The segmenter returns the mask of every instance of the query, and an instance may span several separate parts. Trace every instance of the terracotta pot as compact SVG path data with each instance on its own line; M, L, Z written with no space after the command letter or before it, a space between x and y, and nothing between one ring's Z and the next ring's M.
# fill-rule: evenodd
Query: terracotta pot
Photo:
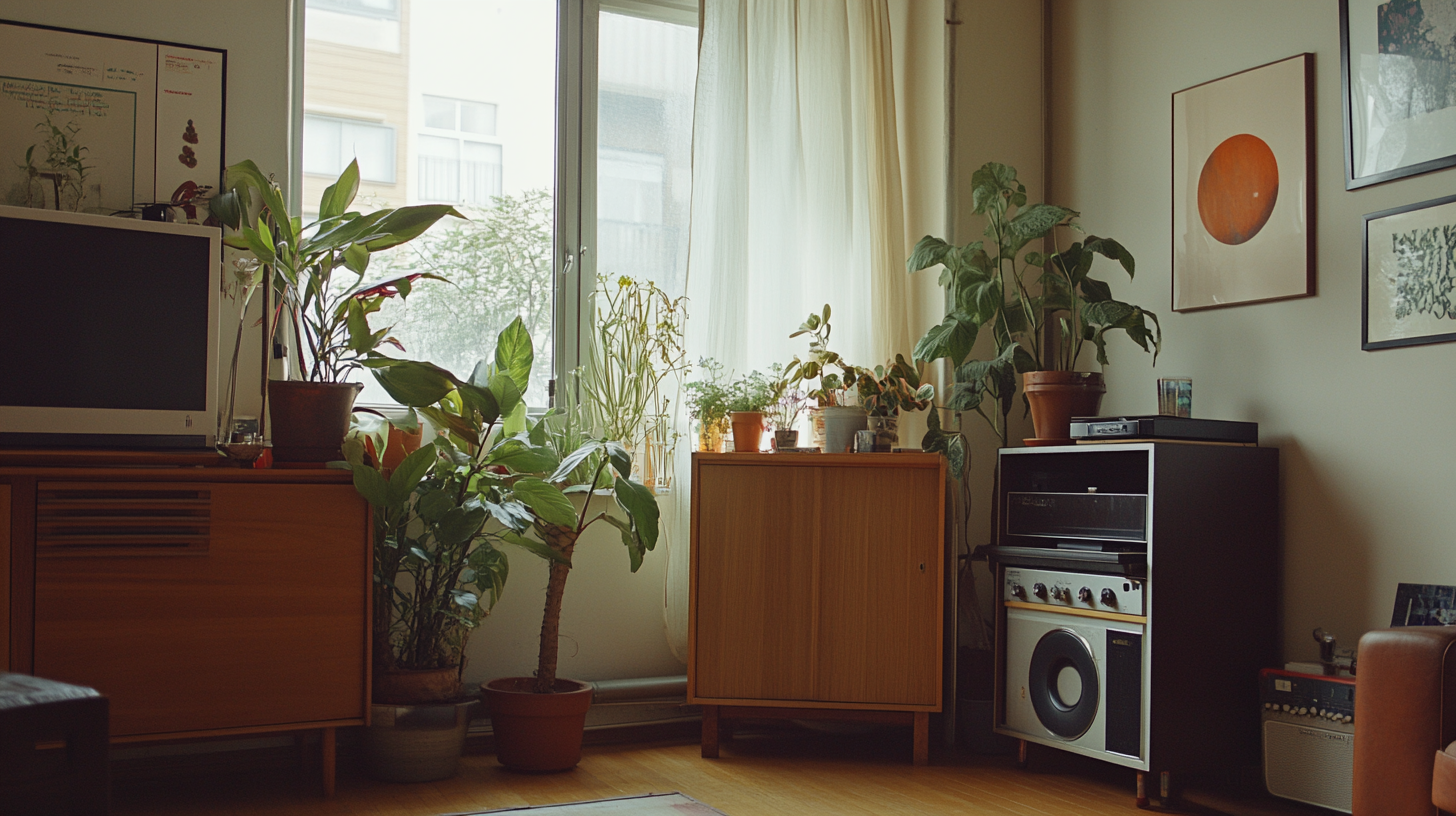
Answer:
M355 383L317 383L298 381L271 381L267 384L272 432L272 454L274 462L319 464L342 459L341 445L347 431L354 400L363 386Z
M733 430L734 452L758 452L761 448L763 429L763 412L731 412L730 419Z
M1041 371L1024 373L1023 385L1030 407L1037 441L1041 443L1060 442L1070 443L1070 421L1073 416L1097 416L1101 399L1106 390L1102 374L1091 372Z
M386 447L382 460L382 465L387 474L395 468L410 454L418 450L422 442L423 426L417 427L415 431L409 432L396 427L389 426Z
M462 702L420 705L372 705L370 725L366 729L366 754L370 776L381 780L400 782L423 782L448 778L456 774L470 722L480 703L478 698Z
M402 705L453 702L463 697L459 666L436 669L412 670L408 669L378 669L373 673L372 698L374 703Z
M482 689L492 721L498 761L510 770L539 772L568 770L579 764L586 712L591 705L592 687L586 683L558 678L551 694L536 694L531 691L536 679L528 677L500 678L483 685Z

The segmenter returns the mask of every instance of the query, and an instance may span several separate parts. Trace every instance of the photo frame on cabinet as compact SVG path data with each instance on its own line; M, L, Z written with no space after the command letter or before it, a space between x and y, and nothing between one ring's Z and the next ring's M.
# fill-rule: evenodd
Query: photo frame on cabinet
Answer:
M1456 0L1340 0L1342 83L1344 109L1346 189L1350 190L1456 165L1456 39Z
M1456 341L1456 195L1371 213L1364 217L1362 276L1363 290L1362 350L1371 350Z
M1172 302L1174 311L1183 312L1304 297L1315 294L1314 194L1313 54L1304 53L1175 92L1172 96L1173 275Z

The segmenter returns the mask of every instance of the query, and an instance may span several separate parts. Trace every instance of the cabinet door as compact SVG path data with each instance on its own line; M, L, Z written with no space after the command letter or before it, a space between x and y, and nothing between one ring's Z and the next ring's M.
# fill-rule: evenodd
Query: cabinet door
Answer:
M815 523L818 468L704 465L698 469L695 552L695 691L698 697L752 700L808 700L814 698L814 555L818 529Z
M942 489L937 469L876 467L872 468L825 468L821 493L819 571L816 699L839 702L905 705L938 705L941 664L941 549L943 537Z
M183 484L82 485L42 484L38 492L35 675L94 687L110 697L112 736L183 732L363 718L366 703L369 561L366 508L351 485ZM125 501L128 496L151 496L153 521L137 524L143 511L105 504ZM202 525L174 521L202 517ZM86 524L77 522L88 501ZM174 488L172 509L163 501Z

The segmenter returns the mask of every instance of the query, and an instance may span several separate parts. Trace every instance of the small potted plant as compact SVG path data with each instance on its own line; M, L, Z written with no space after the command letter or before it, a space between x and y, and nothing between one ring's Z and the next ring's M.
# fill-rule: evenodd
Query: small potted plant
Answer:
M886 366L876 366L873 370L861 369L855 383L861 404L868 417L868 428L875 432L875 450L888 452L899 444L898 421L901 412L925 410L931 406L934 395L934 386L929 383L922 383L919 370L899 354Z
M818 379L818 385L807 392L808 397L816 400L818 406L811 411L811 426L815 445L825 452L844 452L850 448L856 431L868 428L864 410L852 402L858 396L850 387L859 378L860 370L847 362L837 353L829 350L831 308L827 303L819 314L810 314L790 338L810 335L809 357L806 361L795 357L788 367L786 375L796 383ZM829 371L830 366L837 368L837 373Z
M558 643L562 602L576 544L585 530L601 522L619 530L634 573L657 542L659 511L653 492L631 478L632 458L620 442L590 438L582 432L583 419L552 412L531 424L521 400L532 357L530 338L518 320L497 345L494 364L481 364L468 381L430 363L400 360L377 360L371 363L376 378L397 401L416 410L440 432L429 447L460 484L448 507L442 499L416 498L421 513L440 513L441 522L459 520L449 528L456 534L492 519L496 524L484 529L490 541L516 546L550 562L536 676L496 679L483 687L493 721L499 761L511 769L534 771L566 770L579 762L584 718L591 699L590 685L557 677ZM612 493L616 512L601 507L592 500L599 491Z
M727 408L732 426L735 452L759 452L765 424L764 412L779 396L775 389L775 382L757 370L732 381L728 388Z
M270 328L274 336L285 321L294 333L298 380L270 381L267 398L271 405L274 461L321 463L337 459L359 385L346 380L385 344L400 345L386 329L374 330L368 321L388 297L406 297L417 279L440 277L424 272L370 281L365 278L371 254L413 240L444 216L464 217L449 205L418 205L363 214L350 210L359 187L358 163L353 161L323 194L317 220L307 225L288 213L280 187L248 160L228 168L223 192L209 201L210 212L239 234L224 237L225 245L252 252L264 266L274 292L275 307ZM254 196L261 205L254 215Z
M944 264L939 283L948 291L950 308L942 323L928 331L913 350L916 361L950 360L954 368L954 387L947 407L956 412L976 410L998 435L1003 448L1008 442L1006 421L1015 399L1017 373L1022 373L1038 441L1068 441L1070 415L1095 415L1105 386L1100 373L1076 371L1084 346L1094 346L1098 365L1107 365L1106 335L1121 330L1155 359L1162 343L1157 316L1139 307L1112 299L1109 284L1090 275L1096 255L1117 261L1131 278L1136 267L1132 254L1114 239L1090 236L1063 246L1058 229L1081 232L1076 210L1043 203L1028 206L1024 186L1017 181L1014 167L988 162L972 176L973 212L986 217L985 239L957 247L930 235L919 240L906 264L909 273ZM995 355L989 360L967 359L981 329L992 330ZM1050 238L1052 252L1021 251L1032 242ZM988 413L984 402L989 398L995 407ZM1048 324L1057 331L1048 341Z
M798 447L798 431L795 427L800 416L807 406L808 398L806 394L797 388L798 382L789 376L780 365L775 364L772 371L775 378L774 391L779 395L775 402L767 408L767 419L774 429L774 448L778 450Z
M698 368L707 375L706 379L689 382L684 385L685 398L690 418L698 423L698 450L704 452L722 452L723 441L730 429L728 418L728 384L723 375L723 365L710 358L699 360Z

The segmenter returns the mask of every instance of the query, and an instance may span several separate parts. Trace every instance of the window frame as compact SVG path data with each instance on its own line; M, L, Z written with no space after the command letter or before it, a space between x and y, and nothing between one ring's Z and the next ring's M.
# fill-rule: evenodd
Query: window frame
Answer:
M361 174L361 181L374 184L394 185L398 183L399 133L395 125L377 120L304 110L302 114L303 123L301 132L309 118L339 123L341 127L340 138L340 156L341 162L345 156L342 147L342 125L366 126L388 131L391 140L389 165L390 179L367 178ZM336 178L347 165L346 161L338 169L327 173L312 172L304 168L301 174L323 177ZM302 141L300 141L299 166L303 167Z

